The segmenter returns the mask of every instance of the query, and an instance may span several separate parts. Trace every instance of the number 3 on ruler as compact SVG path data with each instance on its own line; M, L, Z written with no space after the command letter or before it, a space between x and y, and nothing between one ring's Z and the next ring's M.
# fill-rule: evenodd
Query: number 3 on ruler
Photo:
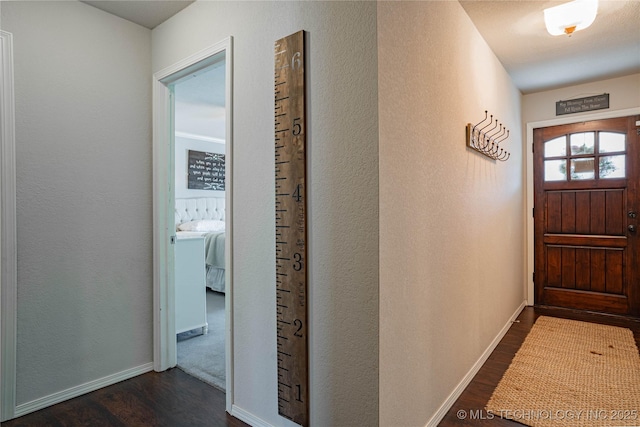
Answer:
M294 253L294 262L293 267L295 271L301 271L302 267L303 267L302 256L300 253Z

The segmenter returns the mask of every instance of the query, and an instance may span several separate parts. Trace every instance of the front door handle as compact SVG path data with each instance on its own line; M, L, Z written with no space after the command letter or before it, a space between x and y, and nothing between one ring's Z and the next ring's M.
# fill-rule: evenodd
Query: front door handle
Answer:
M635 218L637 217L637 213L634 211L630 211L632 210L628 211L628 217L631 218Z
M628 228L629 232L633 232L632 233L636 231L636 226L634 225L628 225Z

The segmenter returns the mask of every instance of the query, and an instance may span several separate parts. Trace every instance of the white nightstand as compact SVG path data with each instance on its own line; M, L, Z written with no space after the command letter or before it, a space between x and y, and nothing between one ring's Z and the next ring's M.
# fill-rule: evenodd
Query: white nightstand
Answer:
M177 237L175 247L175 306L176 334L194 329L202 328L202 332L206 335L208 328L206 306L205 258L204 241L204 236L191 236L183 238Z

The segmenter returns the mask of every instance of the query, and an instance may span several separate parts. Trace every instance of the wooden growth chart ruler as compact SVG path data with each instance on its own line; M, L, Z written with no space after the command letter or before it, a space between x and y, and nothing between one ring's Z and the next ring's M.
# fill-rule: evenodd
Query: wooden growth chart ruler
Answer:
M309 425L309 380L307 336L307 227L306 154L304 55L304 31L300 31L275 42L275 138L276 226L276 298L278 365L278 414L303 426Z
M307 295L306 172L305 80L304 71L304 32L300 31L275 42L275 198L276 271L277 350L278 376L278 414L304 426L308 426L309 421Z

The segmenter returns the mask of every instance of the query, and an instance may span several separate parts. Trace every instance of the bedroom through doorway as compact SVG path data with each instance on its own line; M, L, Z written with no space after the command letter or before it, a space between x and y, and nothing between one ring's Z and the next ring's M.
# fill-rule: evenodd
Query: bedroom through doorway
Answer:
M226 60L224 51L215 55L208 66L190 73L170 85L173 105L173 134L175 238L174 253L174 276L177 367L204 382L224 391L226 387L225 350L225 278L226 180L226 87L225 82Z
M202 364L208 371L218 365L218 376L222 378L222 386L207 378L199 378L226 393L226 410L231 413L234 401L233 386L233 265L232 158L233 149L232 104L232 89L233 39L228 37L157 72L153 76L154 286L154 371L160 372L177 367L185 369L185 361L178 362L178 335L184 333L184 342L196 343L213 337L217 342L219 350L213 350L210 345L203 345ZM204 245L220 248L214 252L208 252ZM181 118L186 105L186 120ZM207 290L207 270L209 270L209 286ZM212 82L202 84L201 78ZM186 349L191 354L196 350Z

